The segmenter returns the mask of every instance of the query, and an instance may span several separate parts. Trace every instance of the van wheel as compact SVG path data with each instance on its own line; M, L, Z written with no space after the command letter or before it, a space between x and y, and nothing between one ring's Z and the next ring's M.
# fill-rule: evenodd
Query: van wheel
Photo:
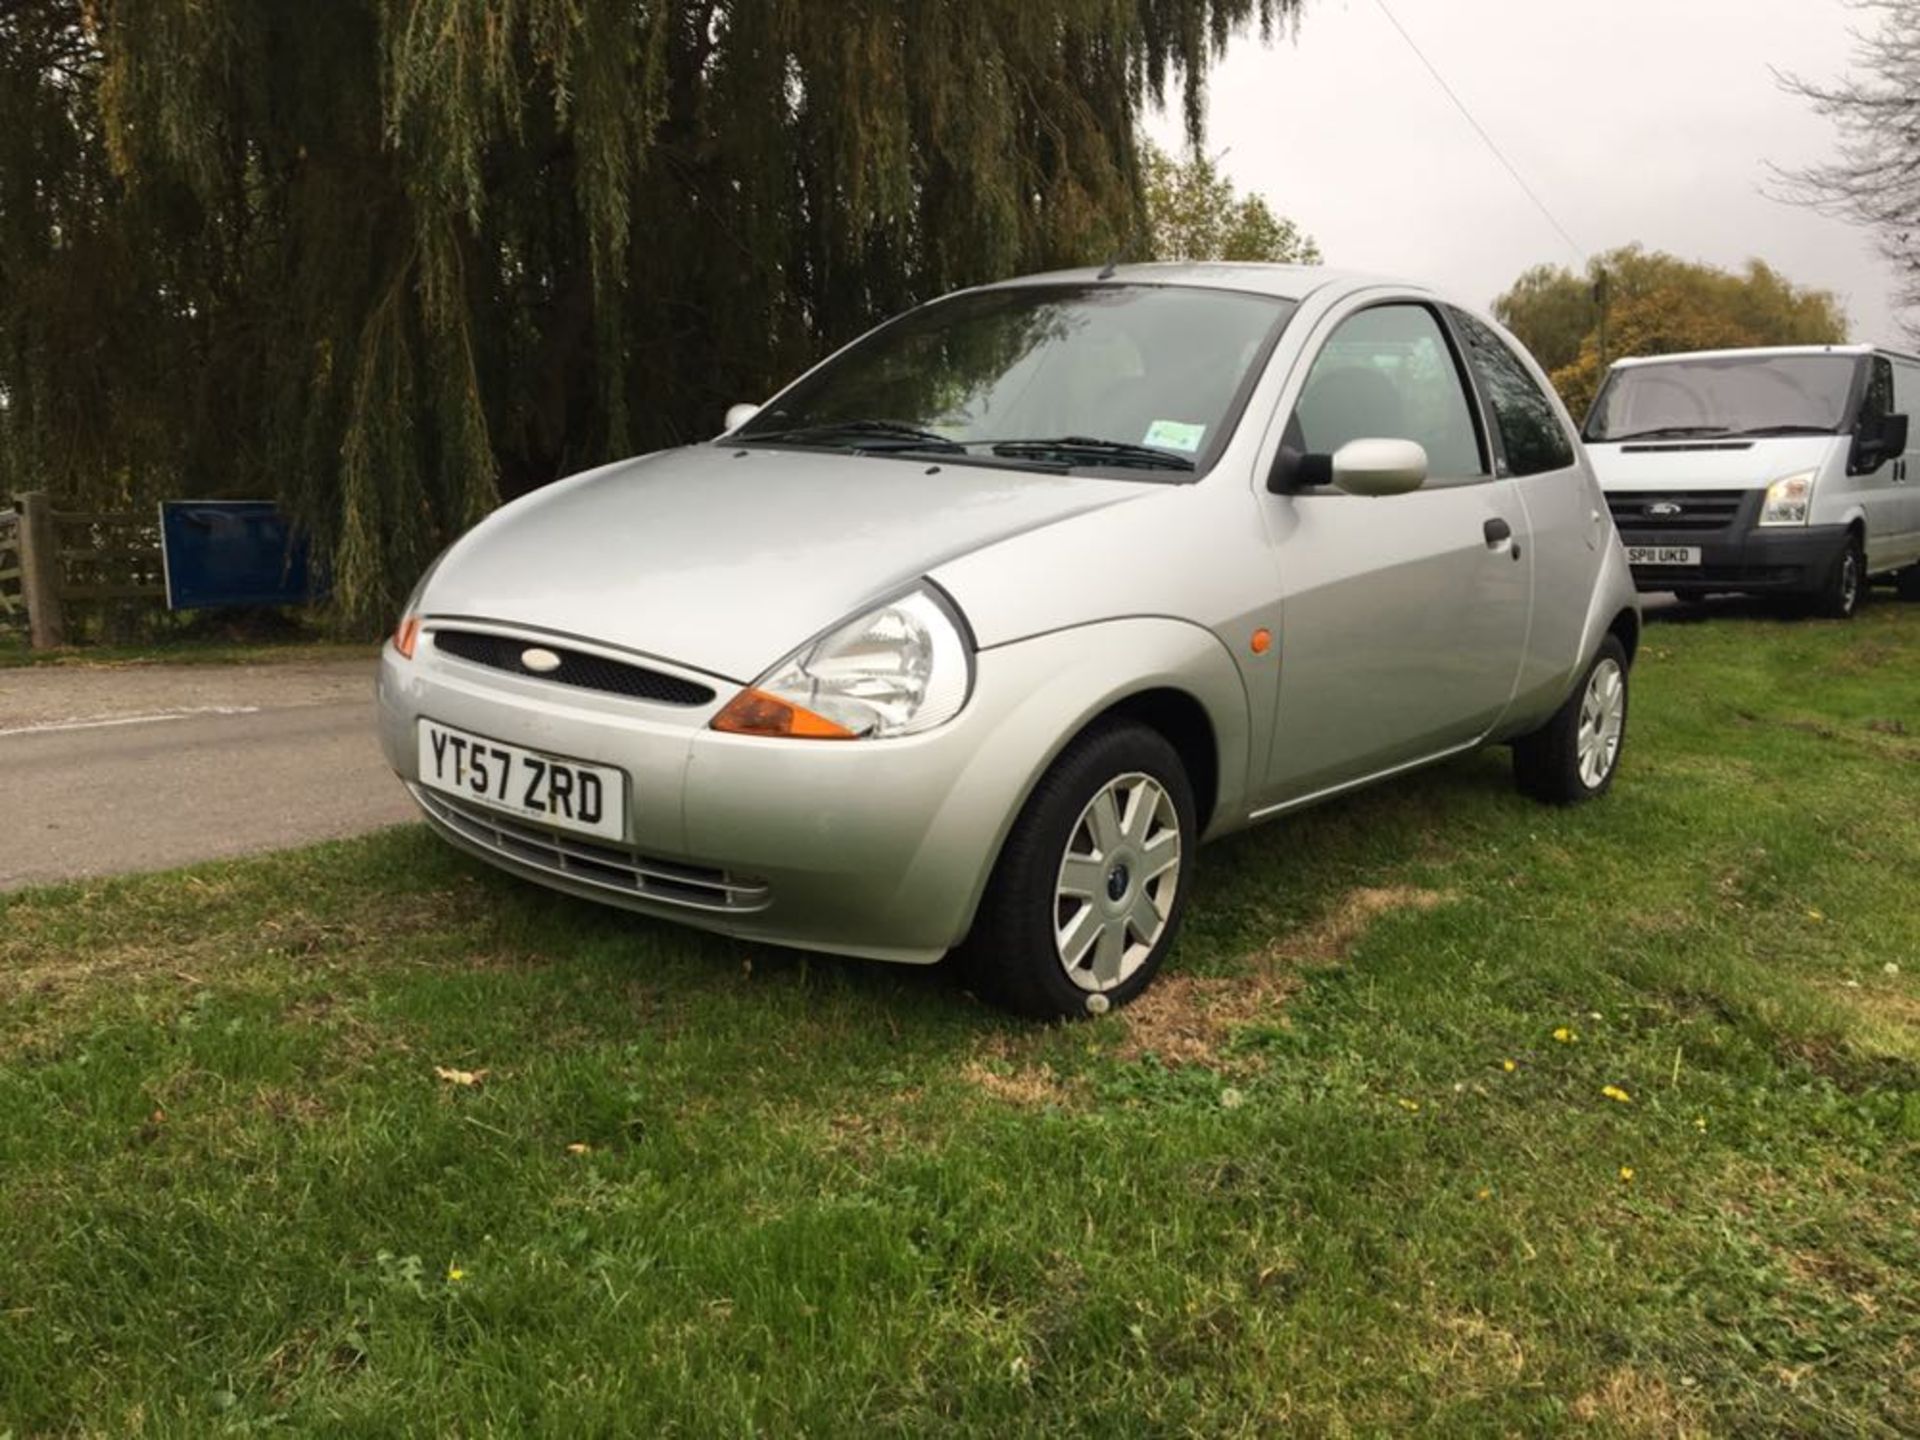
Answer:
M1860 537L1851 535L1846 545L1834 562L1823 588L1816 593L1813 606L1815 613L1826 618L1851 619L1857 612L1867 590L1864 552Z
M1629 706L1629 662L1619 638L1609 635L1604 639L1585 676L1552 719L1539 730L1512 742L1516 785L1523 793L1546 804L1571 805L1602 795L1611 787L1625 741Z
M1163 962L1181 923L1191 882L1192 854L1198 838L1192 786L1177 752L1159 733L1134 721L1100 722L1075 740L1039 781L1004 844L964 951L972 976L983 996L1015 1012L1043 1018L1084 1016L1124 1005L1146 988Z

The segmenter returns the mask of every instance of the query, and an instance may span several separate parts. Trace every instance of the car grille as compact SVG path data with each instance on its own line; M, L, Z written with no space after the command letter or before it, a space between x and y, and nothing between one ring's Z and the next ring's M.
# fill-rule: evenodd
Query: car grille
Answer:
M479 631L435 628L431 633L434 648L466 661L534 679L673 705L698 706L714 701L717 692L705 685L646 667L556 645ZM561 664L550 672L538 673L525 668L520 657L529 648L542 648L559 657Z
M1617 528L1625 534L1634 531L1714 531L1726 529L1737 520L1748 498L1748 492L1734 491L1677 492L1617 492L1608 494L1607 499ZM1648 513L1668 506L1677 507L1677 513Z
M701 911L747 913L765 908L771 898L767 882L732 875L729 871L656 859L575 836L565 836L416 785L408 787L422 810L450 832L487 853L559 877L625 897Z

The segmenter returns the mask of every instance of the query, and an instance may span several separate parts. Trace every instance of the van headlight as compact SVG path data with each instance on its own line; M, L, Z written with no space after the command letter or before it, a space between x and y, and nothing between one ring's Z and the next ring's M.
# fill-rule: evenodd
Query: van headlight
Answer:
M1768 487L1758 524L1762 526L1807 525L1817 472L1808 471L1777 480Z
M941 592L925 583L835 628L793 653L740 693L712 720L713 729L731 733L804 739L884 739L920 733L950 720L966 703L972 683L972 652L962 621Z

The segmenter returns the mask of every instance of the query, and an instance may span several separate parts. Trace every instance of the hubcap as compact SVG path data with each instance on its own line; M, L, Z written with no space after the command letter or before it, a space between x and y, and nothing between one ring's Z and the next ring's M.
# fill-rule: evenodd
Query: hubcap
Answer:
M1597 789L1612 771L1616 762L1624 731L1626 690L1624 675L1618 663L1610 657L1602 660L1592 671L1581 706L1577 739L1577 758L1581 783L1589 790Z
M1131 773L1112 780L1091 798L1070 834L1057 876L1054 919L1057 956L1069 978L1083 990L1105 993L1125 983L1150 956L1166 928L1179 882L1182 848L1177 809L1163 785L1144 773Z

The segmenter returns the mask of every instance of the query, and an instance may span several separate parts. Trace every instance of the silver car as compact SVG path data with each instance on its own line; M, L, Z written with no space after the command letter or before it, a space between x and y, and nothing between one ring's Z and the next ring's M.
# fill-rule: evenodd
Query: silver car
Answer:
M1068 1016L1125 1003L1149 984L1178 932L1202 841L1486 744L1511 744L1522 790L1564 804L1606 791L1618 765L1640 620L1633 582L1609 513L1564 410L1525 351L1487 319L1419 287L1310 269L1237 265L1140 265L1045 275L953 294L883 324L758 407L736 407L721 438L576 475L502 508L452 546L421 581L383 658L377 692L385 754L439 834L508 872L554 889L758 941L900 962L932 962L964 943L985 994L1026 1013Z

